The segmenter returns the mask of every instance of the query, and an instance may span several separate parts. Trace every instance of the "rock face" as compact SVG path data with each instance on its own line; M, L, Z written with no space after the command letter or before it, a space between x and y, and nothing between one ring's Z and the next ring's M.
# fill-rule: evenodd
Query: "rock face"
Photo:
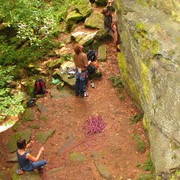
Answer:
M156 175L160 175L163 173L169 173L179 168L180 166L180 123L179 119L180 115L180 35L180 25L178 21L179 11L176 10L180 7L175 5L178 0L173 1L174 4L168 0L164 1L160 0L150 1L139 3L142 1L128 0L119 0L121 1L116 1L118 22L118 27L122 42L121 47L121 52L118 53L119 65L124 83L130 94L136 102L139 107L144 111L144 115L143 122L148 131L151 148L151 154L155 167Z

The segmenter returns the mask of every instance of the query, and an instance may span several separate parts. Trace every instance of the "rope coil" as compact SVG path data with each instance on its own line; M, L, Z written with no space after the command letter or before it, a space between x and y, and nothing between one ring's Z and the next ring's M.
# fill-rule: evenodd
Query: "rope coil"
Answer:
M82 128L86 137L92 137L94 134L102 132L102 131L106 126L106 124L100 115L97 116L93 115L93 116L88 117L85 121L82 126Z

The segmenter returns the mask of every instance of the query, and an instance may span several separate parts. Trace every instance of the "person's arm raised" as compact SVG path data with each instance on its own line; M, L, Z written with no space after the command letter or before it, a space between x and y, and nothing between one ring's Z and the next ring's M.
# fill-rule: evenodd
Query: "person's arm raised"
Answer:
M26 156L26 160L27 159L31 161L34 162L38 161L41 155L44 150L44 146L43 148L42 146L38 153L36 157L35 157L28 153Z
M35 141L31 141L26 145L26 149L30 148L33 144L34 142Z

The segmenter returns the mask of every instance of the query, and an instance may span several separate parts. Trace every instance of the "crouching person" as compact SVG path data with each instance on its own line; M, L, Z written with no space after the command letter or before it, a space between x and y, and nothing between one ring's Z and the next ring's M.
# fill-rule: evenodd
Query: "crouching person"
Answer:
M32 145L33 142L26 144L26 140L24 139L19 139L17 142L17 156L19 169L17 170L17 174L23 174L23 171L33 171L35 169L41 170L47 163L45 160L39 160L39 159L41 155L44 151L44 147L41 147L41 148L38 153L36 157L33 156L25 150L28 148Z

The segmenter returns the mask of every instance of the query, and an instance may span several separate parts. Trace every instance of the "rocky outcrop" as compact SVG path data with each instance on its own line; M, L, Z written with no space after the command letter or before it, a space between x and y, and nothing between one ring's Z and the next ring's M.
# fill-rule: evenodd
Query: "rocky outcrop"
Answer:
M96 28L101 29L104 27L103 17L104 19L103 14L97 12L93 12L88 18L87 17L84 24L85 26L86 27L98 29Z
M92 13L92 7L90 2L88 1L90 0L83 0L79 2L73 7L72 5L68 10L67 8L67 15L65 19L65 20L67 24L67 28L71 31L73 28L72 26L77 22L81 20L82 21Z
M89 32L80 31L73 33L72 34L72 39L76 41L78 43L83 45L84 46L88 45L93 42L94 39L96 35L97 31L93 32Z
M137 104L144 112L144 117L143 119L144 125L148 131L151 148L151 154L155 167L156 175L169 174L180 167L180 123L179 119L180 115L180 48L179 34L180 30L180 25L172 15L179 8L179 6L174 6L178 1L171 1L170 5L167 1L156 0L152 2L140 3L142 1L128 0L122 0L120 1L116 1L118 21L118 27L122 42L121 47L121 52L118 56L120 69L124 84Z

